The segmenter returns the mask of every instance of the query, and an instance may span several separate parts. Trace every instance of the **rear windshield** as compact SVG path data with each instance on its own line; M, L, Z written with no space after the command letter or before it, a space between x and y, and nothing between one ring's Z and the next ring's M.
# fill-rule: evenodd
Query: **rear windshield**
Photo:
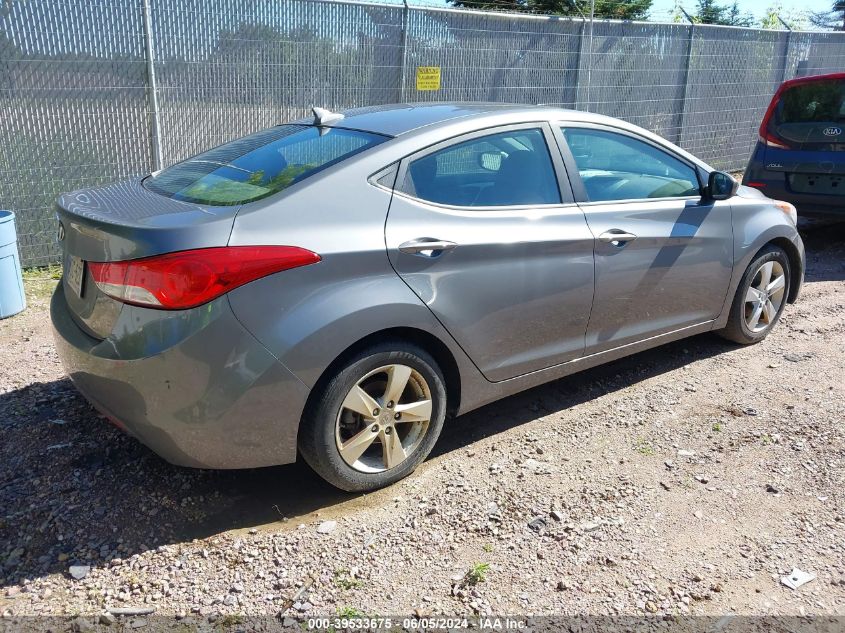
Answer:
M147 188L159 194L172 198L207 205L237 205L257 200L281 191L329 166L385 141L387 137L360 131L335 128L321 128L305 125L282 125L225 144L165 169L144 181Z
M776 123L780 125L784 124L807 123L838 123L845 120L845 80L824 80L810 83L800 84L784 91L779 102L776 115Z

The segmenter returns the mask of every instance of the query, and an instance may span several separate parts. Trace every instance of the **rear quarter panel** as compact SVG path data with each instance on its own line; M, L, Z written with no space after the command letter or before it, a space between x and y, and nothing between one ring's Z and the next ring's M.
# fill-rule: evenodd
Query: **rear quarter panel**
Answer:
M266 244L295 245L318 253L322 259L319 263L275 274L238 288L229 294L231 306L239 321L308 387L313 387L327 367L353 344L370 335L391 328L413 328L432 334L447 346L455 359L464 384L483 379L475 367L430 311L397 275L391 266L386 251L384 229L391 193L368 182L368 177L398 157L395 150L366 160L351 160L346 168L329 170L288 194L260 204L249 205L238 215L229 243L233 245Z

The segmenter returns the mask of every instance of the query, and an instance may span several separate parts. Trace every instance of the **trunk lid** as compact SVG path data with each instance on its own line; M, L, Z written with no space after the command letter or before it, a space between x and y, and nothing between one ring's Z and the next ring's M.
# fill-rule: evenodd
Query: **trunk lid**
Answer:
M63 290L74 319L91 336L103 339L110 333L123 305L99 291L90 275L87 263L136 259L185 249L226 246L239 206L204 206L161 196L148 190L139 178L125 182L63 194L58 198L56 207L59 223L59 237L63 252Z

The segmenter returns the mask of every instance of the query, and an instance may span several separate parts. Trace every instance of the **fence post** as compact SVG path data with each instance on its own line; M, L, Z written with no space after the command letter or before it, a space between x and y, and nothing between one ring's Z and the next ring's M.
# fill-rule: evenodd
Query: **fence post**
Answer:
M792 28L776 13L777 20L787 29L786 41L784 46L783 63L780 83L782 83L786 80L787 70L789 62L789 51L790 51Z
M159 112L155 68L150 4L150 0L143 0L143 20L145 40L145 51L148 82L148 99L151 112L151 128L152 156L154 172L162 168L162 157Z
M595 7L595 0L591 0L590 22L589 35L589 47L587 73L586 98L585 110L589 112L591 109L591 77L593 62L593 45L594 29Z
M690 24L689 29L689 33L687 45L685 65L682 82L683 82L683 95L680 107L679 117L675 142L678 146L682 146L683 134L686 116L687 103L689 91L689 77L690 73L692 52L695 30L695 21L683 8L679 8Z
M403 0L404 7L403 10L402 36L401 41L401 61L400 76L399 97L398 102L401 103L405 102L407 63L407 41L409 25L409 15L410 9L408 0Z
M580 104L579 99L581 76L581 69L583 54L584 42L586 38L586 29L587 19L582 15L582 19L581 26L579 30L579 35L578 48L575 66L574 88L575 88L573 103L573 108L577 110Z

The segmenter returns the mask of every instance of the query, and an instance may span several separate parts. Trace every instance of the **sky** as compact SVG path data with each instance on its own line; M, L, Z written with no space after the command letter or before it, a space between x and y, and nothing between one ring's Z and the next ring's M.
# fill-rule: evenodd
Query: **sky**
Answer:
M818 11L829 9L832 4L832 0L779 0L785 12L796 12L805 10ZM740 10L752 13L757 19L764 15L768 8L778 0L738 0ZM654 0L652 7L652 14L669 14L675 6L675 0ZM693 13L697 4L696 0L683 0L682 5L688 12ZM723 0L719 4L731 5L734 0Z

